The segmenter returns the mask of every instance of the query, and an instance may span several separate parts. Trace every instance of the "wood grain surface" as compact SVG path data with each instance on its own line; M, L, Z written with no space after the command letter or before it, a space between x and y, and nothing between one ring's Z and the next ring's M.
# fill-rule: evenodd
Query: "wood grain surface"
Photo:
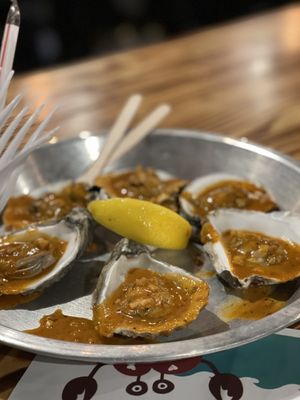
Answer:
M216 132L239 138L243 137L281 151L300 160L300 6L295 5L232 23L200 31L178 39L124 53L120 53L58 68L15 77L10 93L10 97L21 91L25 91L25 100L35 105L46 99L49 108L59 105L53 124L61 127L58 139L76 136L82 131L98 132L109 127L128 96L134 93L142 93L145 99L138 118L142 117L159 103L168 102L174 110L161 126ZM0 354L0 398L5 400L32 357L25 353L3 348Z

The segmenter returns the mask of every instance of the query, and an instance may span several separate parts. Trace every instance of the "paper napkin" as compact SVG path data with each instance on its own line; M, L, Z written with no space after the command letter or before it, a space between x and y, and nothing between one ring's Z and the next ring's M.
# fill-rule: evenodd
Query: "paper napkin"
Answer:
M73 362L37 356L27 370L10 396L9 400L52 400L56 399L69 400L124 400L129 399L156 400L162 396L166 400L170 399L179 400L186 398L190 400L293 400L300 399L300 370L299 365L300 343L300 332L288 328L279 333L249 344L233 349L199 357L184 360L147 364L136 364L110 365Z

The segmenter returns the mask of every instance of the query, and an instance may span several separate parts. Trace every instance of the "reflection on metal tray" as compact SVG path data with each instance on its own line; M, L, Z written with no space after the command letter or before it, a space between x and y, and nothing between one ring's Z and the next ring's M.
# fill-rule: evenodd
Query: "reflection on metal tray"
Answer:
M208 306L190 326L163 339L161 343L153 344L120 346L114 345L91 345L51 340L23 333L25 329L37 327L39 319L44 315L52 313L56 308L61 308L65 314L77 316L91 317L91 295L102 263L93 261L84 264L78 263L62 280L46 290L39 298L30 303L21 305L12 310L1 310L0 340L4 343L30 351L63 358L71 358L84 361L123 362L138 362L173 359L204 354L226 349L246 343L267 335L300 319L300 287L296 286L293 294L286 307L276 313L258 321L235 320L231 322L225 322L218 317L218 308L228 300L228 296L222 284L214 277L209 278L211 292ZM110 169L134 167L139 164L165 170L184 179L219 171L238 174L263 185L273 194L282 209L293 209L300 196L300 168L297 162L268 149L244 142L215 135L197 132L173 130L159 130L148 137L116 164L110 166ZM78 138L58 143L36 151L27 162L19 178L17 185L17 193L27 193L38 187L64 180L73 179L80 175L92 160L96 158L103 142L103 136L92 136L84 140ZM197 273L194 260L197 248L191 246L183 252L156 251L156 257L166 260Z

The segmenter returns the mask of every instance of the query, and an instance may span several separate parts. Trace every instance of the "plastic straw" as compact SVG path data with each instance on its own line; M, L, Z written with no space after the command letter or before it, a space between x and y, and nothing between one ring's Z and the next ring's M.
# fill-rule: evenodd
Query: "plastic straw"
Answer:
M7 16L6 23L2 40L0 55L0 86L2 86L7 77L10 73L12 69L15 53L19 31L20 23L20 11L18 5L17 0L11 0L11 5ZM0 106L0 110L2 110L5 104L6 100L6 94L1 98Z

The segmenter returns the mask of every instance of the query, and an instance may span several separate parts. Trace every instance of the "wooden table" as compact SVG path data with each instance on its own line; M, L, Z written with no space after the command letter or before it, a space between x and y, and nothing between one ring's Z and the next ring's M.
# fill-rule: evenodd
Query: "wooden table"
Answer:
M77 135L82 131L99 131L109 127L126 99L131 93L140 92L146 97L138 119L160 102L169 102L174 110L161 126L167 127L195 129L220 133L239 138L244 137L288 154L300 160L300 6L295 5L272 12L197 32L184 37L141 49L89 60L84 62L15 77L10 96L25 89L27 100L37 104L45 97L50 106L61 105L52 124L61 126L59 139ZM6 399L22 373L30 362L32 355L2 347L0 357L0 399Z

